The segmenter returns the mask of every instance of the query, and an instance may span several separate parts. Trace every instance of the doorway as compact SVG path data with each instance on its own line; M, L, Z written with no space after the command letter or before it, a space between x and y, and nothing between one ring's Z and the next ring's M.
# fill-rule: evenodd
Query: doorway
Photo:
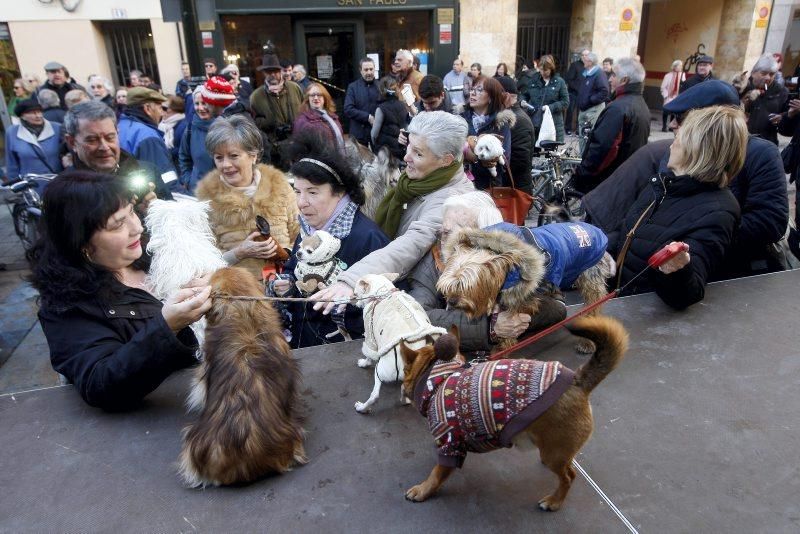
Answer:
M304 62L308 75L315 79L320 80L330 94L336 106L336 110L345 132L349 130L349 122L343 113L344 98L347 86L359 76L358 61L363 51L363 22L356 20L345 21L336 20L331 22L322 21L308 22L300 21L296 22L297 57Z

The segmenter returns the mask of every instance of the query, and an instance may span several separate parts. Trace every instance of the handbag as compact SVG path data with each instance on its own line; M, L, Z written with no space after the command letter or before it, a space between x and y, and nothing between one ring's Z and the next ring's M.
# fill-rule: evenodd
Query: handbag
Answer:
M496 206L502 214L504 221L515 224L519 226L523 226L527 215L531 207L533 201L533 197L524 191L516 188L509 166L507 162L505 167L511 182L511 187L502 186L498 187L494 187L490 185L489 192Z

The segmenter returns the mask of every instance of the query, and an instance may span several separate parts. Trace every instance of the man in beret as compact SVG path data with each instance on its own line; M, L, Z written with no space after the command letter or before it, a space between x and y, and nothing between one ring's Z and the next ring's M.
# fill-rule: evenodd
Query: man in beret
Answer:
M744 167L732 180L729 187L739 203L741 210L741 218L734 243L727 255L720 279L781 270L772 257L773 244L781 240L787 227L789 213L786 180L780 155L776 146L767 140L751 135L748 142ZM670 172L667 168L672 140L666 139L649 143L638 150L607 179L582 199L582 205L587 213L587 221L607 232L616 227L641 190L649 185L651 177L658 173ZM666 105L664 109L675 117L669 125L676 132L690 110L719 105L739 106L739 95L732 85L719 80L712 79L691 88Z
M683 81L680 86L680 92L683 92L696 85L709 80L716 79L712 74L714 58L707 55L703 55L698 58L696 65L696 74Z
M59 62L51 61L44 66L48 80L37 89L36 94L38 97L38 92L43 89L49 89L55 92L59 97L61 110L67 110L65 99L66 94L70 91L75 89L79 89L86 92L85 88L79 84L73 79L71 79L65 66Z
M171 187L177 186L177 174L173 165L172 159L164 141L163 133L157 128L163 114L162 104L168 100L160 92L140 86L129 89L127 96L127 106L124 112L120 115L118 125L120 147L134 156L137 160L149 162L155 166L164 182Z

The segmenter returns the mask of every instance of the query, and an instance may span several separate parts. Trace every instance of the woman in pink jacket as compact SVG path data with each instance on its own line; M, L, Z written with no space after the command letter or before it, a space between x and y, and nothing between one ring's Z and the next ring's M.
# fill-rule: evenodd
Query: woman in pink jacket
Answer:
M318 83L310 83L305 91L305 96L300 108L300 113L295 120L293 126L293 132L299 132L305 129L311 129L318 132L334 146L343 151L344 145L343 130L338 117L335 112L335 104L325 87Z
M663 105L667 104L678 96L681 82L685 81L685 75L682 69L683 65L681 60L674 60L671 66L671 70L665 75L661 84L661 92L663 99ZM668 116L669 115L666 111L662 111L662 132L667 132Z

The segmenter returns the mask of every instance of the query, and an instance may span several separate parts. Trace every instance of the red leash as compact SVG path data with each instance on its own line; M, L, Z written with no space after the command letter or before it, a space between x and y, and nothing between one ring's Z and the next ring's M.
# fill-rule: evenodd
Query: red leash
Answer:
M530 337L508 348L494 354L488 357L486 361L494 361L525 347L535 342L551 333L577 318L590 312L597 308L609 300L615 297L626 287L640 276L649 268L657 268L671 259L683 251L687 251L689 247L684 243L674 243L666 246L651 256L648 261L648 266L631 279L627 284L621 288L615 289L596 302L583 308L573 315L566 318L552 325Z

